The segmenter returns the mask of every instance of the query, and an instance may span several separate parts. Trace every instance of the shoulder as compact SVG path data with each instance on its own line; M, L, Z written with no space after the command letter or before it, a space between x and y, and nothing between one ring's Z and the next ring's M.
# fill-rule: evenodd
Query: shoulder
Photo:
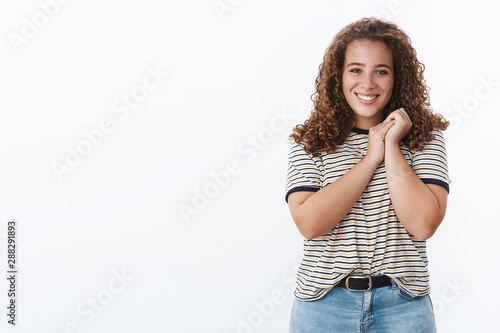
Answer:
M336 145L335 149L332 153L328 153L326 148L322 148L317 154L313 154L305 149L306 145L304 141L296 142L292 141L289 148L289 156L295 156L299 155L306 156L315 161L326 159L336 156L342 155L346 153L350 153L352 149L357 150L367 144L368 138L368 131L364 132L358 132L353 130L349 134L346 139L342 142Z
M435 129L431 132L433 136L433 140L432 138L431 142L439 142L444 144L445 142L445 138L443 132L443 131Z
M428 142L426 144L423 149L423 151L435 150L439 150L444 152L446 147L444 133L440 130L436 130L436 129L431 132L432 136L432 139Z
M305 149L305 145L302 141L298 143L294 141L292 141L289 146L289 150L288 153L289 157L294 156L300 154L308 154L306 150Z
M288 156L291 157L298 157L296 156L306 157L310 159L314 159L315 158L312 153L308 152L305 148L305 142L303 141L298 142L292 141L289 148Z
M411 149L407 147L407 146L403 144L402 149L408 152L413 155L416 155L421 154L424 152L435 150L440 150L445 151L446 144L445 143L445 137L442 130L435 129L431 131L431 139L428 141L424 143L423 148L417 149Z

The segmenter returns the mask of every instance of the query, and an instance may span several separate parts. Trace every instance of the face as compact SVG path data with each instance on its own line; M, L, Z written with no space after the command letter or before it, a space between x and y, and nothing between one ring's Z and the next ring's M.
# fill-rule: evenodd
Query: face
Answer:
M368 129L383 121L383 109L391 98L394 80L392 53L386 44L380 41L356 40L349 43L346 50L342 79L343 92L347 102L353 110L356 116L356 127L364 129Z

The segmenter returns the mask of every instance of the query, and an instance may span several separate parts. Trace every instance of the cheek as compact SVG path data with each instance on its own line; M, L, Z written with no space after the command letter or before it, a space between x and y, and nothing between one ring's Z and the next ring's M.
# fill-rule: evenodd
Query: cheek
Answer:
M389 80L386 82L384 82L384 90L390 95L392 95L394 81L393 80Z
M352 87L352 83L348 76L343 76L342 79L342 89L344 93L345 94L349 92L349 91Z

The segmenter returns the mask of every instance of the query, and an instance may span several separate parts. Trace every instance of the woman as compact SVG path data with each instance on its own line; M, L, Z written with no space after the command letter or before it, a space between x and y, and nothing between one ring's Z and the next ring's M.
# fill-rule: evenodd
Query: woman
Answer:
M376 19L363 19L349 25L340 31L326 51L316 82L316 91L313 95L314 107L308 120L294 128L289 156L286 197L293 220L304 238L304 257L299 267L289 332L436 332L434 315L429 295L429 276L427 268L426 240L432 236L445 216L449 184L443 131L449 123L431 111L427 87L423 75L424 66L419 61L407 35L394 24Z

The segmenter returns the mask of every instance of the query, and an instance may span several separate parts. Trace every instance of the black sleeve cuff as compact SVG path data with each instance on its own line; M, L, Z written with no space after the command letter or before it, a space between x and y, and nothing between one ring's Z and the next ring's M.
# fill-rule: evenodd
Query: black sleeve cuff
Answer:
M450 191L449 184L443 181L437 179L429 178L421 178L422 182L426 184L433 184L438 185L443 187L447 190L448 194Z
M285 198L285 200L288 204L288 196L292 193L302 191L316 192L320 189L319 187L307 186L298 186L300 187L295 187L291 189L286 193Z

